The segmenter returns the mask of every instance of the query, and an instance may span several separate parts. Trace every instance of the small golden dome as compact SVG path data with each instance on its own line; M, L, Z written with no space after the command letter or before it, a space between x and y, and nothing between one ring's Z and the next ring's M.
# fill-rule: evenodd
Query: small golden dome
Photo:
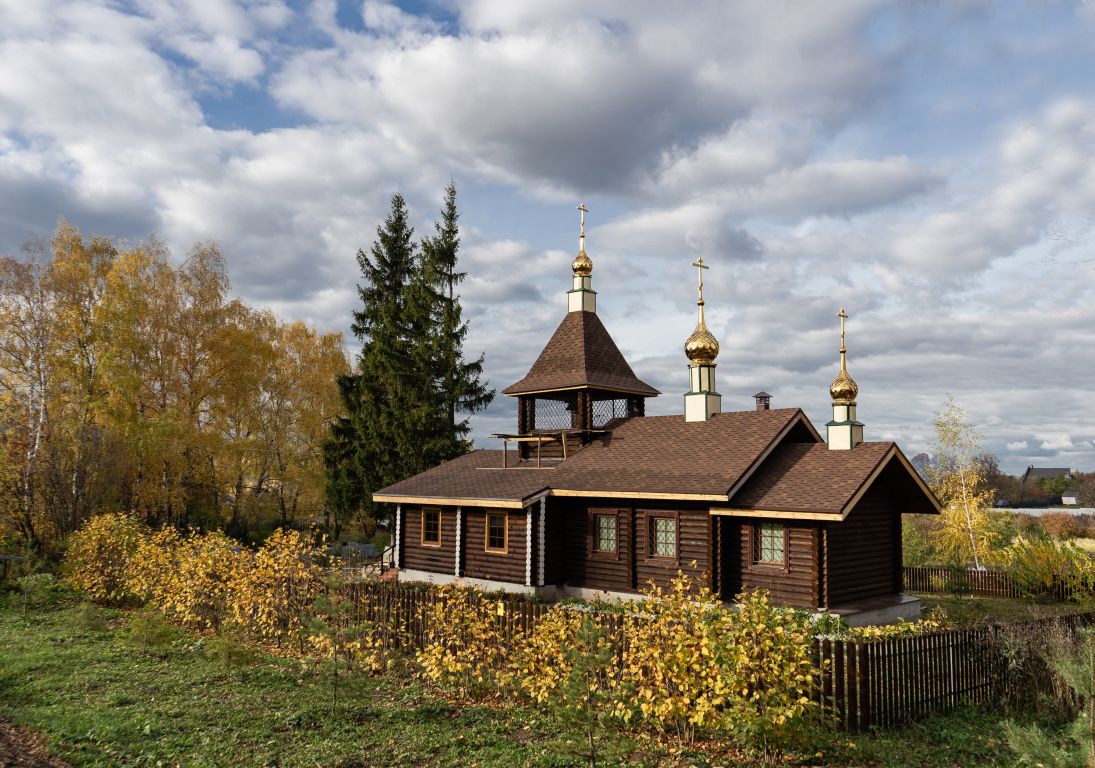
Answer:
M841 321L840 373L830 386L830 392L832 400L835 405L854 405L858 393L858 386L847 371L847 351L845 343L845 320L849 317L842 306L837 316Z
M586 277L590 276L593 267L593 263L586 253L583 247L575 258L572 263L572 269L575 276Z
M846 369L842 367L842 369L837 377L830 386L830 393L834 404L847 405L855 404L855 401L858 394L858 386L849 374Z
M715 337L701 320L687 340L684 346L685 354L694 365L712 365L719 352L719 343Z

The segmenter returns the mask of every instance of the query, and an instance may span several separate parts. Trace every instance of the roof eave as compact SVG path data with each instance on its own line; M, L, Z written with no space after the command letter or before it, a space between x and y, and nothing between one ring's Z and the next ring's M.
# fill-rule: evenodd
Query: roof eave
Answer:
M602 386L588 383L549 388L529 389L519 388L519 382L503 390L503 394L507 396L514 396L574 391L588 389L603 391L616 392L623 394L636 395L646 397L656 397L662 393L650 386L646 389Z
M743 517L771 519L787 519L840 522L847 516L838 511L796 510L780 510L722 507L710 507L709 515L716 516Z
M912 478L932 506L935 510L934 514L941 513L942 507L931 490L923 480L895 442L880 459L852 496L844 505L841 510L842 518L846 518L892 460L897 460Z
M523 508L536 499L509 499L487 498L471 498L386 494L373 494L373 501L379 503L476 507L504 508L519 509Z

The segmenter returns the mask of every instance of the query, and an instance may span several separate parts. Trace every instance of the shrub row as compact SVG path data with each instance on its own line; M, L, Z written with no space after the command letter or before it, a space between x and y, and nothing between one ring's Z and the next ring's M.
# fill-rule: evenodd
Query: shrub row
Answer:
M508 621L498 603L475 591L455 586L439 587L424 605L422 649L415 652L402 614L369 622L355 619L356 607L344 591L326 586L311 544L295 531L276 531L258 551L246 548L221 533L153 531L127 515L110 514L94 518L72 538L64 564L68 583L102 602L143 602L154 606L173 621L200 630L230 629L256 641L290 647L333 662L334 683L340 668L381 672L400 654L429 683L454 696L512 698L567 711L591 710L586 722L613 720L622 725L669 733L686 742L708 737L728 737L773 756L807 735L822 714L811 693L819 674L811 655L811 641L819 630L834 636L888 637L941 629L940 617L876 630L848 630L839 619L813 625L809 613L775 605L761 592L743 592L732 609L681 573L666 589L651 586L645 600L604 612L556 606L527 629Z
M623 724L648 727L690 742L699 737L730 737L770 754L778 753L811 731L803 726L820 718L820 710L809 694L819 675L810 653L813 628L803 613L771 603L763 592L742 593L735 608L727 608L708 591L695 591L690 577L680 574L667 589L652 587L644 600L619 615L587 612L561 606L551 610L528 631L502 624L493 602L480 600L474 592L458 587L440 587L441 598L427 607L425 648L415 656L421 676L458 696L512 696L565 709L581 708L595 702L598 710ZM596 668L590 668L590 659L604 659ZM511 635L501 642L502 630Z
M221 532L180 532L170 528L153 531L126 514L104 514L93 518L71 538L63 567L67 582L97 601L112 603L136 602L153 604L172 620L199 630L216 630L227 624L254 640L281 645L302 639L306 625L306 612L323 586L323 569L316 561L311 543L293 530L278 530L257 550L248 549Z

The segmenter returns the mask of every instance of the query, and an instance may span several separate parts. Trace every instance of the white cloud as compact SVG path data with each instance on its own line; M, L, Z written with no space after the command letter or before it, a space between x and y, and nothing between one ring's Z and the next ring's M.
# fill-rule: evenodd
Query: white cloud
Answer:
M92 231L139 236L157 228L181 255L194 239L217 238L228 257L235 289L248 299L329 328L345 328L356 297L354 251L369 246L394 190L406 194L420 235L428 230L445 182L456 176L464 212L465 312L473 322L468 351L486 350L488 377L501 388L521 376L562 316L574 244L576 199L591 202L590 247L601 315L640 376L664 391L650 412L678 412L685 379L680 347L695 321L693 259L701 255L713 268L706 277L709 321L723 342L718 375L727 407L748 407L757 388L774 393L776 405L803 405L818 423L828 420L827 388L836 369L836 308L848 306L852 373L861 385L860 413L871 436L896 436L910 454L928 447L931 414L952 391L1007 466L1052 460L1095 467L1089 381L1095 380L1095 273L1089 246L1095 230L1095 102L1046 69L1038 101L992 117L962 105L1008 102L982 82L905 81L909 50L949 42L904 39L947 24L901 29L894 44L878 41L877 3L852 2L817 5L625 2L533 4L478 0L452 8L455 19L436 21L379 1L359 4L362 31L339 28L335 2L319 0L300 13L281 2L139 0L137 14L94 0L0 1L0 190L12 203L0 211L0 248L10 249L30 233L46 234L59 213ZM937 140L884 122L891 110L920 105L927 91ZM210 93L223 111L238 97L239 130L218 130L210 124ZM479 435L506 427L513 405L501 398L475 426ZM1041 28L1031 46L1056 57L1055 38ZM276 128L243 117L281 106ZM976 123L976 146L962 146L949 135ZM901 14L950 14L926 6ZM991 8L976 23L992 27Z
M1038 437L1042 441L1039 447L1043 450L1066 452L1085 450L1091 450L1092 446L1092 442L1085 440L1075 442L1069 434L1055 434L1053 435Z
M406 14L382 5L365 5L366 16L382 28L400 30L389 39L340 31L333 49L304 52L290 60L275 80L274 93L286 104L322 120L358 125L379 124L386 135L452 160L464 168L500 180L573 189L613 189L656 168L661 154L679 155L688 142L725 131L752 112L815 112L814 121L823 122L844 114L869 92L877 73L854 43L867 3L832 3L816 12L805 9L779 19L746 6L711 3L683 10L654 3L618 3L601 6L592 15L482 3L461 10L464 27L457 35L407 33ZM807 49L812 55L808 66L801 58Z
M210 74L220 75L232 82L253 82L255 78L263 72L264 66L261 56L255 50L241 46L238 40L219 34L209 38L205 38L189 35L174 36L169 41L173 48L189 58Z

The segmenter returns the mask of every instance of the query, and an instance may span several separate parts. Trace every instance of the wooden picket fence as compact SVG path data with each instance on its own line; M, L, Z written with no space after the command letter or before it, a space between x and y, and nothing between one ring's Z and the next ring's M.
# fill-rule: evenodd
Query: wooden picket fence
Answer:
M876 640L843 640L823 637L813 640L813 656L822 674L812 695L839 728L855 732L869 728L898 726L965 705L993 706L1002 702L1008 693L1007 661L1001 653L998 635L1007 628L1022 625L1034 629L1056 623L1069 630L1095 623L1095 612L1004 625L1000 624L907 637ZM389 634L390 645L408 651L422 650L428 640L427 608L439 600L436 590L410 589L383 583L358 583L345 586L353 605L354 621L368 621ZM555 606L529 601L519 596L479 595L477 599L497 606L500 643L513 644ZM606 630L622 642L627 642L625 624L620 614L597 614Z
M919 636L867 641L816 640L815 659L821 664L820 703L842 728L860 732L872 726L890 727L917 720L932 714L945 712L963 704L989 704L999 699L1004 660L993 644L991 627L950 631Z
M427 632L426 610L440 599L435 589L407 588L395 584L379 582L357 582L343 586L353 606L352 620L356 622L366 621L389 632L397 632L400 644L407 650L416 651L425 648ZM473 599L499 606L499 630L503 643L531 630L539 619L553 607L545 603L533 602L519 595L497 595L477 594Z
M1029 596L1007 571L961 569L939 566L904 567L904 581L906 591L940 594L966 594L1010 598L1021 598ZM1046 596L1063 601L1071 600L1075 596L1063 583L1058 583L1045 589L1041 592Z

